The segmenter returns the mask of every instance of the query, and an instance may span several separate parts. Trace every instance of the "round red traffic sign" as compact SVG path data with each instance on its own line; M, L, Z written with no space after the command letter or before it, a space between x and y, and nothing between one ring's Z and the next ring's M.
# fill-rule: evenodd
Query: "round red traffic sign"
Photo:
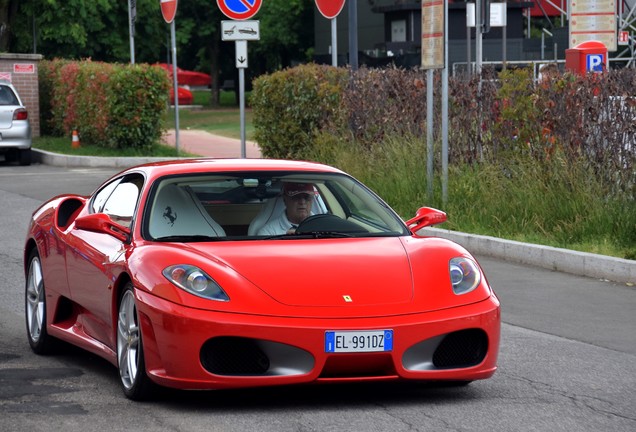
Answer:
M217 0L217 3L220 9L228 18L236 20L246 20L251 18L257 13L261 6L263 0Z
M161 11L164 19L168 24L172 23L175 17L177 8L177 0L160 0Z
M318 9L323 16L328 19L332 19L336 17L341 11L344 5L345 0L315 0L316 5Z

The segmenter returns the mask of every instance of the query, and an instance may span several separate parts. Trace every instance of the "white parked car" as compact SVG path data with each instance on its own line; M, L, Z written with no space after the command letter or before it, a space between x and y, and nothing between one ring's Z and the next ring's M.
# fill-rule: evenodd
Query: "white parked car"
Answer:
M21 165L30 165L31 161L31 153L32 139L31 128L28 116L28 112L21 100L15 87L7 82L0 82L0 154L3 154L6 160L10 162L16 161Z

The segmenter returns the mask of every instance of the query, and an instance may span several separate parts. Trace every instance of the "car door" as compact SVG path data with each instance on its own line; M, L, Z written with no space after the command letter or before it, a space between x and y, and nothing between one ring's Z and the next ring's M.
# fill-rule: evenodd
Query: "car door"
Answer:
M113 285L125 267L125 254L130 245L108 234L78 229L73 229L69 234L68 240L69 248L66 258L67 275L71 294L73 301L80 306L80 315L78 323L85 334L110 347L114 347L113 319L115 311L113 304ZM134 175L115 180L96 193L91 203L91 213L104 213L110 216L112 220L130 228L136 211L143 180L142 176Z

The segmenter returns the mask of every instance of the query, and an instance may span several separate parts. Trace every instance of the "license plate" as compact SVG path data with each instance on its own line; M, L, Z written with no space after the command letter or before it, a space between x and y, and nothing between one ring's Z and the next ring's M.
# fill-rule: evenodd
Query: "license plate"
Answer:
M332 353L378 352L383 352L392 351L393 345L393 330L374 330L370 331L327 331L325 334L325 352Z

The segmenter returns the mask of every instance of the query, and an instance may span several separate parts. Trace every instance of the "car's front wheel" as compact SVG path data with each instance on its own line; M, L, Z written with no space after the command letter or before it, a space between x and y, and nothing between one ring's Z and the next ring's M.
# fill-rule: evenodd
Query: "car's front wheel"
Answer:
M38 354L47 354L52 351L57 340L49 335L46 326L46 321L47 317L45 288L41 261L36 249L32 249L28 261L29 264L26 278L25 293L25 315L28 341L33 351Z
M142 400L149 397L154 386L152 382L146 374L141 331L135 301L132 283L128 283L122 293L119 303L117 329L117 350L119 374L124 393L129 398L135 400Z

